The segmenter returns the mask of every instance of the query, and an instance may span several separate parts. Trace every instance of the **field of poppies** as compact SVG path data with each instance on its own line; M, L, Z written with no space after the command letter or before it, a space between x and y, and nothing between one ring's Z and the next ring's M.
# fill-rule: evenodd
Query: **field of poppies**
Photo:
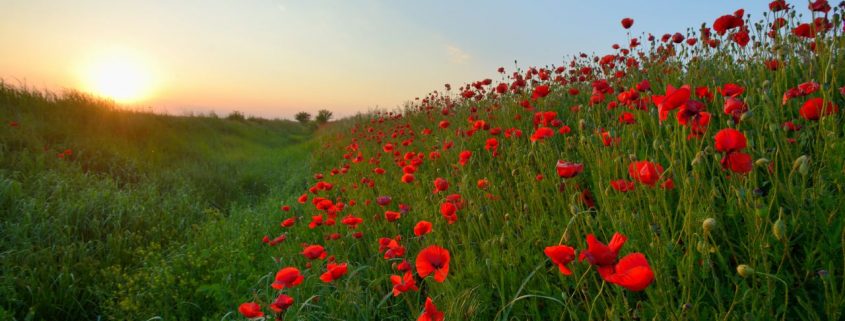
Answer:
M743 9L732 8L700 27L663 34L639 33L634 18L621 19L620 35L628 35L602 55L574 55L559 65L499 68L497 77L434 91L407 104L403 110L374 112L336 122L319 133L312 181L299 197L282 200L272 226L267 226L262 255L274 258L268 276L261 278L227 318L313 320L842 320L845 309L845 235L842 217L845 185L845 133L840 108L845 100L845 68L842 14L845 5L819 0L807 2L772 1L768 8L747 8L763 15L752 21ZM808 7L811 16L797 14L797 7Z

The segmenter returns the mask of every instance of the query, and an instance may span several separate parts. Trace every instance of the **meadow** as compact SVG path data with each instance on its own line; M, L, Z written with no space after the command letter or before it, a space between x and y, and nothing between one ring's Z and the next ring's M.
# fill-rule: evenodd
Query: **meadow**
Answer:
M845 320L845 226L842 217L845 200L845 129L841 108L845 102L844 7L819 0L806 3L773 2L766 8L746 8L756 19L737 6L701 26L663 32L637 30L636 17L619 19L620 41L603 54L574 54L551 66L501 66L494 77L441 88L391 111L374 111L335 121L317 128L279 120L178 117L122 110L112 103L76 93L54 95L1 84L0 90L0 319L245 320ZM798 7L809 9L809 16L796 13Z
M266 272L265 256L260 254L260 238L274 218L266 214L278 209L278 197L299 191L305 184L312 129L293 122L256 119L232 120L214 117L176 117L119 109L114 103L73 92L56 95L0 84L0 218L0 320L145 320L156 317L171 320L197 319L210 315L224 315Z
M845 232L842 218L845 182L845 151L841 110L845 93L842 6L833 8L825 1L793 4L807 7L812 16L801 15L788 3L774 0L767 8L746 8L763 14L761 20L751 20L744 10L734 7L700 27L663 34L637 33L635 19L625 18L616 27L627 37L608 47L609 54L570 56L559 65L499 68L498 78L445 87L409 102L402 110L376 112L347 119L319 131L312 184L287 211L281 210L277 230L266 250L279 260L271 275L238 307L242 317L297 320L842 320L845 307Z

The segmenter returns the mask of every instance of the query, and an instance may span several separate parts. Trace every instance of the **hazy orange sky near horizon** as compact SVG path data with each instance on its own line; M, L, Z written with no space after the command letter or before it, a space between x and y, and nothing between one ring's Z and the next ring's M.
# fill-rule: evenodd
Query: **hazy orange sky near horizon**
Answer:
M379 107L391 109L450 83L454 86L485 78L501 79L494 69L501 66L514 71L514 59L522 66L561 64L564 56L583 52L610 53L612 43L625 43L628 37L618 22L626 16L636 19L632 34L680 32L742 7L756 16L766 10L767 1L755 0L731 7L663 0L635 2L582 2L540 1L531 3L500 1L353 1L211 0L207 1L5 0L0 18L0 77L5 83L60 92L66 88L103 95L121 93L124 88L114 88L113 82L129 81L125 106L178 115L214 111L222 116L234 110L257 116L289 118L298 111L332 110L339 117Z

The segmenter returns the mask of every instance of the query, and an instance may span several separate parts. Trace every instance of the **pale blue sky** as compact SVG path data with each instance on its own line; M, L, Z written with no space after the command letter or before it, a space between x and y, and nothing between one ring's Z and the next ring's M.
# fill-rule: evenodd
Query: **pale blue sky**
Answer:
M212 0L160 1L85 0L2 0L0 19L0 76L13 84L22 79L35 88L79 88L92 91L86 82L98 62L106 60L127 60L147 73L145 96L127 104L176 114L214 110L222 114L235 110L266 117L289 117L299 110L313 111L324 107L344 116L378 106L388 109L449 83L456 85L488 77L498 79L495 69L501 65L512 71L514 58L521 66L561 64L564 56L585 52L608 53L613 43L625 44L627 36L619 21L626 16L635 19L632 34L681 32L743 7L756 18L767 10L768 1L357 1ZM807 2L800 2L803 11Z

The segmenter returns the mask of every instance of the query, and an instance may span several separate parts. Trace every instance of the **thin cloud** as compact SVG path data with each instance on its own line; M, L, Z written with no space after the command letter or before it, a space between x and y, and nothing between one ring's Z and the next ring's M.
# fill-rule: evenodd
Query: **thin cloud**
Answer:
M464 63L469 60L471 56L460 48L450 45L446 47L449 58L452 63L460 64Z

